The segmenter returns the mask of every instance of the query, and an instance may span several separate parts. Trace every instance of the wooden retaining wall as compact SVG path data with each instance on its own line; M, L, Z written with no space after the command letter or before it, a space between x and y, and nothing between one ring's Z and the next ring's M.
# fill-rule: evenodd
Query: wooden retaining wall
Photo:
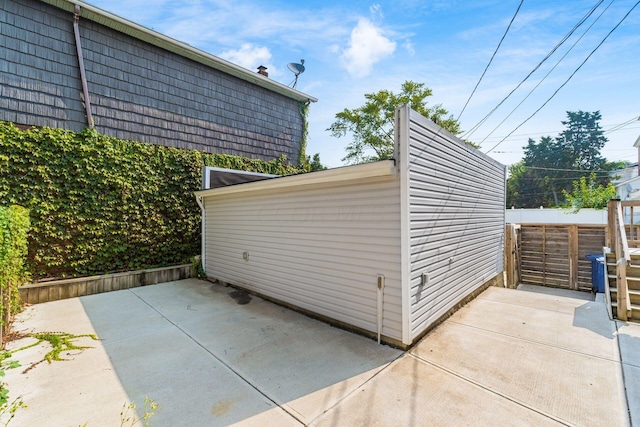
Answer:
M184 279L192 277L192 264L174 266L95 276L59 280L29 284L22 286L19 290L20 297L24 303L34 304L113 291Z
M586 259L584 255L601 253L605 244L605 225L532 224L520 224L520 283L535 284L577 290L591 290L592 286L591 275L591 261Z

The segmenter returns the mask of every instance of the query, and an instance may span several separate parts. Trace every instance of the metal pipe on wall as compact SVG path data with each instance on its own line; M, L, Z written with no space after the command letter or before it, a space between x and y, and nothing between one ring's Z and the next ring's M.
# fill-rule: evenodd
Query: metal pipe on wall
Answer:
M381 274L378 274L377 279L377 341L379 345L381 342L381 338L383 322L383 306L384 296L385 276Z
M89 129L94 129L94 124L92 116L88 85L84 65L81 43L79 28L80 9L80 5L75 5L74 14L74 21L73 26L80 73L85 107L88 124Z

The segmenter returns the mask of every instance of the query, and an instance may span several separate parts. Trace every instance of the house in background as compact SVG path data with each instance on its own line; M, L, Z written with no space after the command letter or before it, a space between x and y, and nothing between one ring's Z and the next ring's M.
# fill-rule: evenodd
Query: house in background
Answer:
M0 120L27 126L50 126L78 131L93 126L101 134L160 145L202 150L211 153L222 153L269 160L285 155L291 163L298 163L305 126L300 107L317 99L267 78L265 70L250 71L81 1L71 0L4 0L0 15L0 36L2 40L2 60L0 64Z
M638 166L640 162L640 137L638 137L633 145L638 151L638 162L630 165L624 169L612 172L611 175L613 177L612 182L616 190L617 197L621 200L640 200L640 176Z

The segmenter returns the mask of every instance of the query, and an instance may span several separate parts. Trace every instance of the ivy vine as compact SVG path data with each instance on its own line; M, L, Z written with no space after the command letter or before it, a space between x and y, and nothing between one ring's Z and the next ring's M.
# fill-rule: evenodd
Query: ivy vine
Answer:
M303 171L288 164L285 157L265 161L222 154L209 154L195 150L186 150L112 138L89 129L79 132L49 128L35 128L20 130L11 123L0 122L0 206L19 205L29 209L31 217L31 229L28 239L28 266L35 279L49 277L70 277L139 269L185 263L200 252L200 210L192 193L200 188L203 165L281 175L295 174Z

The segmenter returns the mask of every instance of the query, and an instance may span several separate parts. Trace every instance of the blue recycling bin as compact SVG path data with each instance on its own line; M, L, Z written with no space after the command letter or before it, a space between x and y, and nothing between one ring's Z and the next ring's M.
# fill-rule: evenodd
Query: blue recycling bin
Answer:
M587 254L586 258L591 261L592 265L592 288L594 292L604 293L605 289L604 284L605 261L605 257L601 254Z

